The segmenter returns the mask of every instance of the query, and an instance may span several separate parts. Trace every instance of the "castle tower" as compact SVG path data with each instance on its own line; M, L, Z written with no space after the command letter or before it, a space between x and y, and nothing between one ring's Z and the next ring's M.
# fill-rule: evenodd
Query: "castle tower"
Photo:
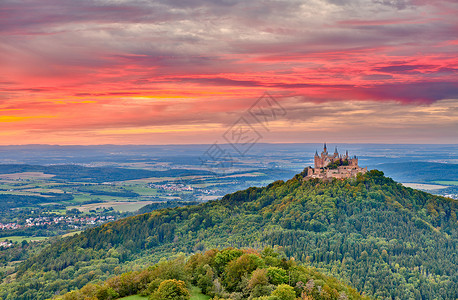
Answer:
M358 157L357 159L356 154L353 158L349 159L350 165L353 166L358 166Z
M323 161L321 157L319 156L317 151L316 151L314 159L314 163L315 169L320 168L324 167L323 166Z
M324 162L324 159L328 157L328 155L326 143L324 143L324 147L322 152L321 153L321 157L323 160Z

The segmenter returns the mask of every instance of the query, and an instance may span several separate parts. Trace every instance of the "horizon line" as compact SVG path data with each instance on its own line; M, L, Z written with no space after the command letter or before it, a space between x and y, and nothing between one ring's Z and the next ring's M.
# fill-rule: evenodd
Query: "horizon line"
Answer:
M102 146L204 146L216 144L221 145L225 145L230 146L230 143L189 143L177 144L174 143L170 144L16 144L0 145L0 147L16 147L39 146L44 146L67 147L73 147L77 146L81 147ZM394 143L372 142L347 142L343 143L335 142L260 142L255 145L299 145L303 144L310 145L319 144L344 145L458 145L458 143Z

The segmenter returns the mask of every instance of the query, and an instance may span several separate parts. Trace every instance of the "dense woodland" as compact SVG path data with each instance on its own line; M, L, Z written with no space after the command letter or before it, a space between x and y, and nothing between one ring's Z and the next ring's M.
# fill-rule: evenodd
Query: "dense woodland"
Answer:
M305 299L366 299L354 289L308 266L301 266L292 258L288 259L271 248L266 248L261 252L250 249L246 250L227 248L221 251L214 249L193 255L188 259L182 256L159 263L142 270L125 273L98 284L89 283L79 290L70 292L56 298L60 300L74 300L95 299L100 300L117 299L121 297L138 294L148 296L152 300L161 300L166 299L183 300L190 299L190 287L195 286L199 287L204 294L216 299L286 300Z
M207 171L179 169L174 169L163 171L154 171L139 169L134 169L110 167L88 167L77 165L51 165L47 166L20 164L0 164L0 173L3 174L19 173L24 172L41 172L55 175L52 180L63 182L81 182L98 183L129 180L153 177L187 176L192 175L211 175L214 173Z
M390 179L383 176L382 172L374 170L355 179L326 181L315 180L303 181L303 174L299 174L287 182L277 181L263 188L251 188L227 195L221 200L208 202L200 205L161 210L124 219L94 228L72 237L59 240L35 256L28 259L19 266L14 278L8 276L0 287L0 296L4 299L42 299L84 287L87 283L103 280L126 271L138 269L163 257L170 257L179 253L192 253L217 247L249 247L261 249L267 246L282 246L286 256L295 258L311 266L317 267L367 294L378 298L421 299L454 299L458 298L457 223L457 201L406 188Z
M190 205L196 205L200 203L201 202L195 201L191 201L187 202L183 201L165 201L163 202L157 202L146 205L139 209L138 212L140 214L152 212L152 211L160 209L169 208L180 207Z
M69 194L62 194L48 193L48 197L35 196L21 195L1 194L0 197L1 201L0 202L0 209L2 212L2 214L12 208L21 207L33 206L42 203L57 203L63 201L68 201L73 199L73 196Z

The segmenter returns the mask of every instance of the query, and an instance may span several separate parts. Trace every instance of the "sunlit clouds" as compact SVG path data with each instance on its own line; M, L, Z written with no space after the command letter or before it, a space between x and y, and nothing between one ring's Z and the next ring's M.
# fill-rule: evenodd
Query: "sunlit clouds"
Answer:
M455 1L386 0L240 1L223 0L159 1L103 1L37 0L7 1L0 4L0 112L1 144L49 143L54 144L132 144L211 143L217 138L267 90L288 111L285 117L271 124L272 130L263 139L267 142L319 142L323 141L366 142L456 143L458 127L457 23L458 6Z

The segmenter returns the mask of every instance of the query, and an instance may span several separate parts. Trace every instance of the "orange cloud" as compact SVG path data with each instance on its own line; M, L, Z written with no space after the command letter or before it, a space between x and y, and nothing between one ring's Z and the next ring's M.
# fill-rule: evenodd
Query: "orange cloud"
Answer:
M357 100L360 106L377 104L379 109L401 102L403 116L398 116L406 133L429 132L432 143L442 133L439 125L441 117L448 120L452 104L445 110L430 110L436 118L428 119L430 131L415 122L416 118L425 118L424 110L416 109L457 101L458 89L458 68L455 12L458 6L451 1L414 1L408 5L387 1L374 1L355 6L352 0L334 1L319 0L306 6L296 2L277 3L254 0L249 3L234 1L229 5L220 1L146 3L140 2L102 2L90 0L77 4L70 0L24 0L20 6L16 1L6 0L0 8L0 36L0 130L9 140L1 140L5 144L44 143L85 144L100 143L188 143L210 142L247 110L264 91L269 91L290 112L274 127L292 142L308 130L324 134L336 128L347 128L340 134L349 138L355 130L365 132L360 136L370 136L368 126L360 127L354 120L364 124L374 119L374 113L349 105ZM395 134L388 127L382 136ZM370 15L373 20L363 19L363 15Z

